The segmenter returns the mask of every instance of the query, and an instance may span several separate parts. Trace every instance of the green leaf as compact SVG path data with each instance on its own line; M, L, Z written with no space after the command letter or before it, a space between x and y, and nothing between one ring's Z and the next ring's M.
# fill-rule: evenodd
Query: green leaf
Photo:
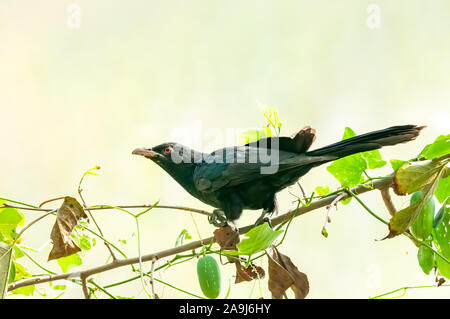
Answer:
M420 211L415 220L411 225L411 232L418 238L423 240L427 239L430 235L433 229L435 206L433 196L426 199ZM421 199L422 193L423 192L419 191L414 193L411 199L411 205Z
M371 150L373 151L369 151L361 153L362 157L367 161L368 166L370 169L374 169L384 167L387 163L386 161L382 160L381 154L380 154L379 150Z
M57 261L62 271L65 273L74 268L78 266L82 265L82 260L79 254L77 253L76 253L69 256L65 257L58 258Z
M446 163L435 160L426 160L428 161L412 162L407 164L398 169L394 175L394 190L397 195L411 194L422 189L428 185L437 183L436 184L433 190L433 194L445 169Z
M277 109L267 106L268 105L259 104L260 109L264 116L267 120L270 125L275 128L278 127L279 119L279 113Z
M389 161L391 165L394 172L398 170L399 168L408 163L410 162L396 159L393 159Z
M450 279L450 264L443 259L437 255L435 255L436 264L440 274L448 279Z
M314 192L317 194L321 196L324 195L329 194L331 192L329 186L321 187L323 186L318 186L316 187Z
M250 129L242 133L239 139L239 144L245 144L253 142L265 137L270 137L271 133L270 128L266 127L262 127L261 129Z
M283 234L283 230L274 231L267 223L263 223L263 224L253 228L244 235L248 238L244 238L237 246L239 251L230 250L225 252L235 255L252 255L260 251L267 249L282 232Z
M444 208L444 216L442 217L442 221L438 224L436 228L434 229L433 238L439 247L442 252L442 253L448 260L450 257L450 209L446 208Z
M345 200L341 200L340 202L345 205L349 204L352 199L352 197L348 197L350 198L346 198Z
M17 281L22 279L25 277L31 277L31 274L26 271L24 267L20 264L16 262L13 262L16 272L14 281ZM14 294L20 294L28 296L32 296L35 290L35 286L34 285L30 285L30 286L21 287L10 291Z
M363 157L361 153L357 153L334 161L326 169L340 182L343 187L351 187L357 185L363 181L363 171L368 168L366 160ZM356 135L352 129L346 126L342 140L352 137Z
M25 277L31 277L31 274L27 272L23 265L19 264L20 263L13 261L16 270L15 281L23 279Z
M175 246L176 247L183 245L183 241L186 239L192 239L192 237L188 232L186 229L183 229L177 237L176 241Z
M349 127L345 127L344 134L342 140L349 139L347 138L355 137L356 135L356 133Z
M437 188L435 192L435 195L437 199L440 203L443 203L446 199L450 197L450 177L445 177L447 178L441 178L441 179Z
M425 146L425 147L419 155L419 158L423 157L426 159L432 159L441 157L450 153L450 134L446 135L442 135L438 136L434 142Z
M450 197L448 197L439 210L434 219L433 224L433 228L436 228L442 221L445 215L446 214L450 213L450 205L449 201Z
M21 250L23 249L21 249L15 245L13 248L14 254L14 258L15 260L23 257L24 255L23 251Z
M12 241L17 237L16 228L18 226L23 226L25 217L20 211L14 208L5 208L0 210L0 234L5 238Z
M15 289L10 292L13 294L19 294L28 296L32 296L34 293L35 289L35 285L28 285L30 286L26 286Z
M91 238L89 235L84 232L82 228L77 225L78 226L75 226L71 234L70 235L78 247L79 247L83 250L90 250L95 244L95 238Z
M337 160L335 161L327 167L327 170L340 182L343 187L352 187L360 183L364 180L362 175L363 171L367 169L367 165L366 161L362 158L361 154L354 154Z
M9 275L8 284L9 284L13 282L14 282L16 275L16 271L15 264L13 263L11 263Z
M14 280L15 274L15 268L11 267L12 253L13 251L11 246L0 243L0 299L4 298L6 294L8 283Z
M51 289L56 290L64 290L66 289L66 285L55 285L51 287L53 288Z
M429 248L423 245L421 245L418 250L418 252L417 256L419 264L424 273L428 275L430 272L434 267L434 251ZM429 241L429 244L431 244L431 241Z
M80 238L79 245L79 247L83 250L90 250L92 248L91 241L89 237L85 236L85 237Z

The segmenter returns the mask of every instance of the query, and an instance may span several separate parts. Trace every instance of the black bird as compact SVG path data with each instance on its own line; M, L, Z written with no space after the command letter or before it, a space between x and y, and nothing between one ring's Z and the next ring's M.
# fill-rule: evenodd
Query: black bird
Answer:
M291 137L268 137L248 144L220 149L209 154L196 151L177 143L166 143L150 148L138 148L131 153L141 155L150 159L161 167L192 195L203 202L216 208L213 223L217 226L223 225L225 221L217 221L223 213L228 221L233 221L239 218L244 209L256 210L263 209L263 215L273 213L276 207L275 193L293 184L302 176L309 172L312 168L356 153L378 149L385 146L408 142L415 139L424 126L420 127L413 125L402 125L388 128L356 136L312 151L308 151L315 138L315 130L309 127L305 127Z

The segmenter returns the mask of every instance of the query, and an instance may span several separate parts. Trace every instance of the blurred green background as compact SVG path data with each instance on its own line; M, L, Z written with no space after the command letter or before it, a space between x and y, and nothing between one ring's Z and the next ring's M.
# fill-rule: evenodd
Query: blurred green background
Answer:
M346 125L361 133L399 124L428 125L416 141L381 150L384 158L410 159L440 134L448 133L450 89L450 3L446 1L250 1L60 1L35 1L3 0L0 5L0 91L2 154L0 158L0 196L36 204L53 197L68 195L74 196L82 173L95 165L101 165L100 176L88 176L83 184L87 204L140 204L156 202L212 209L190 196L157 166L142 158L130 155L134 148L159 144L178 136L181 128L188 128L178 142L191 142L205 152L231 143L218 137L230 129L257 127L266 124L257 106L257 101L278 109L283 123L282 135L290 135L308 124L317 130L316 148L341 139ZM423 273L416 261L417 248L405 237L377 242L387 234L387 229L353 201L332 214L328 239L320 235L326 209L310 213L295 220L281 249L310 278L310 298L365 298L404 286L433 284L434 278ZM148 253L172 247L178 234L184 227L197 239L195 228L190 215L183 212L156 209L142 219L142 251ZM135 224L130 217L116 211L101 211L95 215L110 241L128 240L124 250L131 256L137 256ZM48 238L54 220L47 218L25 233L23 243L43 251L32 255L49 268L60 272L56 261L46 263L46 257L51 248ZM178 287L200 294L193 261L159 273L160 278ZM301 181L309 194L319 185L339 186L324 166L314 170ZM260 297L259 287L252 282L231 286L230 298ZM139 281L135 281L110 290L116 295L146 298ZM449 297L449 288L409 290L404 298ZM100 240L94 251L85 255L84 267L102 264L108 255ZM132 276L127 268L110 271L95 277L99 283L107 284ZM377 191L362 196L369 206L387 220L388 214ZM185 298L189 296L157 283L156 292L163 298ZM294 206L293 197L285 190L279 197L281 213ZM204 217L194 215L203 237L209 237L213 230ZM234 266L222 266L223 296L234 273ZM69 286L65 297L83 297L79 286ZM246 212L238 225L251 223L260 213ZM72 5L80 9L80 25L74 28ZM371 25L373 3L377 5L379 25ZM408 197L394 199L398 209L408 204ZM262 295L268 299L267 278L261 281ZM40 271L33 264L23 262L33 274ZM28 221L39 215L34 212L24 212ZM389 173L388 166L373 175Z

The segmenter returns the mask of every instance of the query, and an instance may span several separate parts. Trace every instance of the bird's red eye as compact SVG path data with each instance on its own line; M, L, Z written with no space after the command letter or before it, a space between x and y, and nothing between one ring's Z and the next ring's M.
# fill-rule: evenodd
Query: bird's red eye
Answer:
M172 150L172 148L170 147L168 147L164 149L164 154L170 154Z

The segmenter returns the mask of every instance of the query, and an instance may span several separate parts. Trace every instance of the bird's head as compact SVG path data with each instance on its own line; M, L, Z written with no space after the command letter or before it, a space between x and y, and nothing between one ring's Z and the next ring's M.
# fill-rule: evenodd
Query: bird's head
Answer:
M136 148L131 154L143 156L150 159L154 161L157 161L170 160L173 149L176 144L177 143L164 143L159 145L152 148L146 148L144 147L140 148Z
M193 171L198 163L202 162L203 154L178 143L164 143L151 148L138 148L133 151L132 154L142 156L150 159L161 167L183 186L188 190L192 188L192 177Z
M202 161L202 153L198 152L178 143L168 142L170 143L164 143L151 148L138 148L133 151L132 154L143 156L150 159L159 165L164 168L172 167L177 164L191 164L198 163Z

